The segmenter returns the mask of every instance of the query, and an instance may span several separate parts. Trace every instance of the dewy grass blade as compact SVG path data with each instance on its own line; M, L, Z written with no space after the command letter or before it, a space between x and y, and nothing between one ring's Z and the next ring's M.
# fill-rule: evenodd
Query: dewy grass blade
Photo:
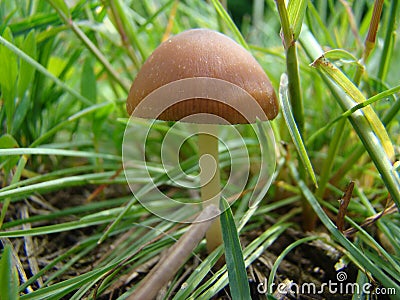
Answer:
M282 74L281 79L279 94L280 103L285 121L288 129L292 138L294 144L301 160L304 166L308 172L315 186L318 187L316 178L311 162L309 158L302 139L298 129L290 108L290 104L288 98L288 85L287 78L286 74Z
M251 299L250 292L244 260L238 234L231 210L225 199L221 199L221 211L223 211L220 217L221 221L222 234L224 243L225 252L225 256L228 273L231 296L233 300L242 300Z
M358 103L362 103L366 101L365 97L359 89L351 82L349 78L335 66L323 55L315 60L311 65L321 71L328 76L346 92L352 99ZM391 161L394 157L394 148L389 137L387 132L384 126L376 114L372 107L368 106L363 109L364 115L370 124L379 140L380 140L384 148L386 153Z

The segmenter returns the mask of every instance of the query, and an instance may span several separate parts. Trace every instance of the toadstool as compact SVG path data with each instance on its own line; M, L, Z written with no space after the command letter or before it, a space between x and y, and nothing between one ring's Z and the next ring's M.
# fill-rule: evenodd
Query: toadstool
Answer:
M214 204L219 208L220 188L220 179L219 174L217 124L245 124L253 122L257 119L268 120L274 119L278 112L278 104L276 95L269 79L262 68L251 54L247 50L225 35L208 29L193 29L181 33L163 42L151 55L146 61L138 73L131 87L126 105L128 113L137 117L171 121L179 121L200 123L201 129L198 137L201 190L201 199L203 203ZM209 253L222 243L221 230L218 218L206 234L207 246ZM179 83L157 94L160 89L174 83ZM152 99L143 104L150 94ZM191 120L189 116L201 115ZM216 168L212 168L213 163Z

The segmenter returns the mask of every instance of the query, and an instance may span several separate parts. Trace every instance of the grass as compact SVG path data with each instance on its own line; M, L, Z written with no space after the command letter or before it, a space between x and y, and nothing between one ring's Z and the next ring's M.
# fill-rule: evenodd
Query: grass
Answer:
M186 262L159 293L163 299L209 299L215 296L222 298L267 297L256 290L259 283L312 282L319 284L336 280L337 271L345 271L350 283L367 284L396 295L386 296L395 300L400 294L400 220L397 208L400 204L399 155L400 133L400 70L396 66L400 58L398 1L338 1L291 1L287 8L284 1L255 1L244 16L237 13L241 1L159 0L137 1L120 0L100 1L17 1L0 1L0 117L2 129L0 140L1 189L0 194L0 299L127 299L166 252L188 231L189 226L173 220L190 218L192 211L175 211L163 219L145 209L140 200L162 212L173 207L152 190L153 183L165 194L185 202L199 201L199 192L181 188L181 183L190 184L198 174L196 137L186 141L180 150L180 165L165 170L160 157L162 139L174 124L160 122L153 125L145 151L148 163L132 160L133 167L123 169L124 133L128 123L125 103L131 82L147 57L166 38L189 28L204 27L223 32L251 51L267 73L280 99L281 113L270 125L260 123L236 128L243 140L230 129L220 130L227 143L219 148L222 181L226 183L231 167L231 156L241 157L240 149L249 149L253 172L242 192L228 191L230 197L239 197L224 216L225 245L207 255L204 239L197 245ZM339 232L335 223L345 206L346 202L345 232ZM190 127L174 126L176 141L190 132ZM354 295L342 294L345 299L372 299L370 295ZM308 233L304 229L306 217L317 220ZM355 187L350 198L343 197L351 180ZM225 251L227 266L214 268ZM135 129L144 130L149 123L137 121ZM266 160L260 165L259 142ZM267 150L274 149L271 130L276 139L276 154ZM269 297L278 297L273 288ZM189 176L182 176L181 167Z

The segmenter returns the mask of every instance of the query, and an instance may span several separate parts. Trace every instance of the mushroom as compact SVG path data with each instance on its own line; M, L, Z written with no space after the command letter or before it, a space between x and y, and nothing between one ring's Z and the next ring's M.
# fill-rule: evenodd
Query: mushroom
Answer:
M278 112L278 104L275 92L268 77L253 56L245 49L230 38L218 32L206 29L193 29L181 33L165 41L156 49L146 61L138 73L131 87L126 105L128 113L137 117L170 121L178 121L199 123L199 133L198 137L201 193L201 198L203 205L213 204L219 207L221 189L218 159L218 139L217 124L241 124L254 123L256 119L269 120L274 119ZM209 253L222 243L221 230L218 217L206 234L207 248Z

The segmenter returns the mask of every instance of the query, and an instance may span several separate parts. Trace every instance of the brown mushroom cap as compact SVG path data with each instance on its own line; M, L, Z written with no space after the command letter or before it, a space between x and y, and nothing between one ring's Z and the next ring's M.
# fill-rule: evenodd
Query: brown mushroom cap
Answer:
M277 114L279 109L276 95L269 79L262 68L251 54L230 38L220 33L206 29L192 29L179 34L162 43L152 54L143 65L132 85L127 101L127 110L130 115L143 99L157 89L173 82L183 79L202 77L220 79L235 85L244 90L255 99L265 114L264 117L258 115L250 118L253 122L257 118L272 120ZM242 114L232 107L235 103L232 94L228 92L224 97L227 104L210 99L196 97L177 102L154 118L170 121L177 121L187 116L200 113L204 113L216 115L226 120L231 124L244 123L249 123L249 117Z

